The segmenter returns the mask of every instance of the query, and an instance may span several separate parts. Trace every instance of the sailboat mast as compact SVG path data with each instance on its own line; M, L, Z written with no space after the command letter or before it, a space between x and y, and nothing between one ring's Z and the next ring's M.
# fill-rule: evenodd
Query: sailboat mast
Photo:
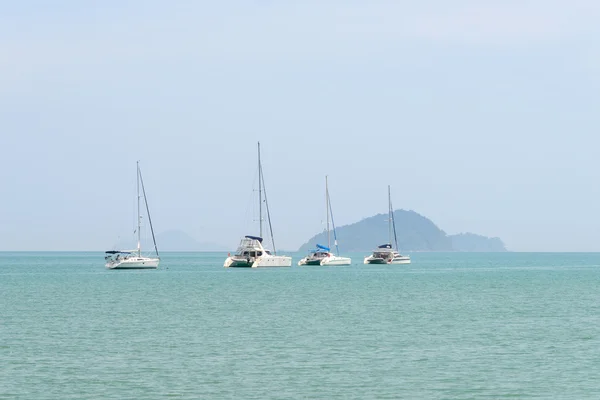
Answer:
M390 185L388 185L388 215L389 235L389 240L390 246L392 243L392 224L393 212L391 202L391 192Z
M260 142L258 142L258 158L259 180L259 231L259 235L262 239L263 235L263 229L262 208L262 171L260 155Z
M326 203L326 207L327 223L326 221L327 230L328 248L331 249L330 232L329 222L330 218L329 200L328 185L328 177L326 174L326 199L325 197Z
M260 232L260 237L263 238L263 229L262 206L262 196L264 191L264 200L267 217L269 232L270 232L271 242L273 247L272 254L276 254L276 249L275 245L273 232L269 209L267 196L266 187L264 180L260 158L260 142L258 142L259 183L259 200Z
M140 203L140 192L139 188L140 184L140 180L139 161L136 162L137 172L137 186L136 184L137 192L137 227L138 239L137 244L138 256L141 256L141 226Z

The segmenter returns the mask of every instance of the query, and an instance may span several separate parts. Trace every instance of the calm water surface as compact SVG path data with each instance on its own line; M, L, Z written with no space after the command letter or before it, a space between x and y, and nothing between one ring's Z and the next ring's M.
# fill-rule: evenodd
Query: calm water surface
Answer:
M503 399L600 399L600 254L495 253L491 254L447 253L416 253L410 266L363 266L361 253L352 255L356 264L348 267L296 267L301 255L295 255L293 268L255 270L222 268L224 253L164 253L159 271L109 271L103 267L103 253L0 253L0 399L165 399L229 398L244 399Z

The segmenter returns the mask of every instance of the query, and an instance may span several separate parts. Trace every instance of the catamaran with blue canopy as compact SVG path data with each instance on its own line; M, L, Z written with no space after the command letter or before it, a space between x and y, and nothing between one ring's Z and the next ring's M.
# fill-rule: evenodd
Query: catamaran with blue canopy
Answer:
M325 258L329 256L330 252L330 248L319 244L317 244L315 249L310 250L308 255L299 261L297 265L320 265L321 261Z
M308 256L302 259L298 262L298 266L307 265L322 265L320 266L329 265L333 266L336 265L351 265L351 258L340 256L335 225L331 208L331 202L328 187L328 179L326 175L326 187L325 194L327 218L327 232L328 246L324 246L319 244L316 245L316 249L311 251ZM331 253L331 238L329 224L330 218L332 223L334 238L334 242L336 249L336 254Z

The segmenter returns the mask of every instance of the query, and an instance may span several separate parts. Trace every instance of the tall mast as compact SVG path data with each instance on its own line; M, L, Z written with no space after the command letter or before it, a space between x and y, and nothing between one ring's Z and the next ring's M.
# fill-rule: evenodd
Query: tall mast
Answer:
M259 180L259 235L262 239L263 235L263 229L262 208L262 171L260 155L260 142L258 142L258 158Z
M390 185L388 185L388 210L389 216L388 214L389 232L389 240L390 246L392 243L392 224L393 212L391 202L391 192Z
M137 244L138 256L141 256L141 234L140 230L141 226L140 203L140 192L139 188L140 184L140 180L139 161L136 162L137 170L137 186L136 184L137 190L137 227L138 239Z
M328 239L328 243L330 250L331 248L330 238L329 219L331 219L331 225L333 229L334 239L334 244L336 247L336 253L339 257L339 250L335 225L334 218L331 205L331 201L328 189L328 178L326 175L326 190L327 212L327 223Z
M266 190L266 186L264 182L264 177L262 171L262 167L260 159L260 142L258 142L258 154L259 176L259 205L260 227L260 237L263 237L263 229L262 206L262 196L264 191L264 200L267 216L269 232L270 232L271 240L273 246L273 250L272 254L276 254L276 250L271 220L270 215Z
M326 174L326 210L327 220L326 224L327 228L327 232L328 246L330 250L331 248L330 233L329 221L330 217L329 202L328 183L328 177Z

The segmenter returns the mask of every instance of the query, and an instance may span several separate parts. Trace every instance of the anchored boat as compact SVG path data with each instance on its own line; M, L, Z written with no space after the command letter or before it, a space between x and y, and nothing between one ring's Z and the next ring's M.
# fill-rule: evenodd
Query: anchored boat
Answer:
M290 267L292 262L291 257L278 255L276 254L272 230L270 228L271 239L273 246L273 251L268 250L263 247L263 235L262 200L263 194L269 227L271 227L271 222L264 181L260 155L260 141L258 144L258 172L259 176L258 180L259 208L259 236L247 235L243 237L237 250L234 255L228 256L224 263L224 267L248 267L252 268L263 267Z
M133 250L124 251L116 250L105 251L106 268L111 269L155 269L158 267L160 260L150 214L141 172L138 160L137 165L137 216L137 248ZM141 187L149 223L152 235L156 257L151 257L143 256L141 246L141 224L142 216L140 210L140 187Z
M409 256L404 256L399 253L398 248L397 237L393 209L391 199L391 190L389 185L388 188L388 199L389 209L388 211L389 215L388 219L389 237L389 243L383 244L379 246L374 250L372 255L365 257L364 264L410 264L411 260ZM392 230L393 232L395 247L392 247Z
M316 245L316 249L310 252L309 255L305 257L298 262L298 266L305 265L322 265L320 266L329 265L333 266L336 265L351 265L351 258L340 256L337 238L333 216L331 208L331 202L328 187L328 178L326 175L326 202L327 224L327 231L328 245L327 247L319 244ZM330 218L334 236L334 242L336 249L336 256L331 251Z

